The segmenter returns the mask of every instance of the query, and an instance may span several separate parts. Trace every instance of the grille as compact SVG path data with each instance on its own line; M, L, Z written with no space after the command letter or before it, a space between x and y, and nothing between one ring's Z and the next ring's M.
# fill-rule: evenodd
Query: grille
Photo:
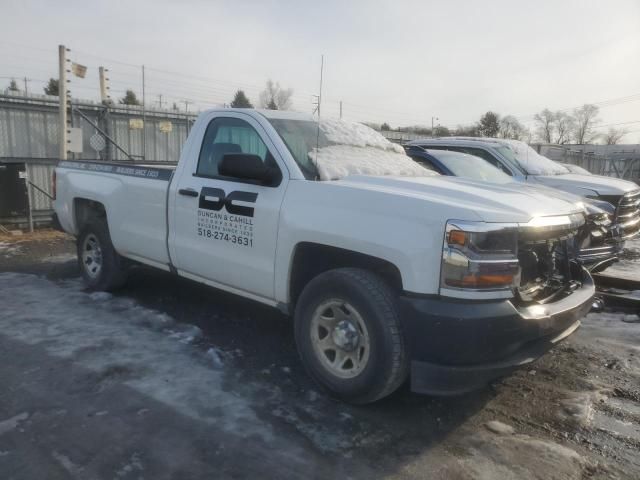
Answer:
M622 235L625 240L637 236L640 231L640 190L636 190L631 192L630 192L621 197L616 210L616 222L621 229Z

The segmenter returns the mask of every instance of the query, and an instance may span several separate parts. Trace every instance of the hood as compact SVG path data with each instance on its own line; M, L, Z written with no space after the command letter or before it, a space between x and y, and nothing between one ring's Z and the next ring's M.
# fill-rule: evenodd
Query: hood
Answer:
M442 205L445 209L447 205L472 212L478 220L488 222L525 223L536 217L551 216L582 212L582 209L575 202L554 196L535 188L523 188L521 183L496 184L455 177L440 176L420 177L404 177L366 176L354 175L338 180L336 184L356 188L373 190L421 199L428 201L434 206Z
M632 182L616 178L597 175L567 174L560 175L538 176L532 176L528 177L544 185L582 196L621 196L628 192L639 189L638 185Z

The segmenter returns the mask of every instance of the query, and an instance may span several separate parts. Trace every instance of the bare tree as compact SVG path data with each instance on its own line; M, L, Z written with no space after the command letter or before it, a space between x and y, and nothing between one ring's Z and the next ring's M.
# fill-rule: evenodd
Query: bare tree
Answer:
M552 143L552 139L555 128L556 117L554 113L548 109L544 109L543 111L534 115L534 120L536 123L536 131L537 135L542 142L547 143Z
M561 145L566 143L570 141L570 135L574 127L575 123L575 119L570 115L564 112L558 111L555 113L556 135L554 143Z
M526 134L526 130L524 126L513 116L507 115L500 120L500 125L499 136L507 139L522 140Z
M573 137L576 144L585 144L590 143L598 136L595 132L595 127L600 121L598 117L599 109L596 105L586 104L581 107L574 110L573 114L575 121L573 129Z
M292 106L292 102L291 98L293 94L293 89L283 89L276 81L274 83L270 78L266 83L266 88L260 94L260 107L275 110L289 110Z
M459 136L474 137L478 137L480 134L477 125L471 125L466 126L458 125L454 132L454 135Z
M623 137L629 132L623 129L610 128L606 134L603 134L604 140L606 145L614 145L618 144Z
M439 125L434 128L433 136L438 137L444 137L451 136L451 134L450 129L445 126Z

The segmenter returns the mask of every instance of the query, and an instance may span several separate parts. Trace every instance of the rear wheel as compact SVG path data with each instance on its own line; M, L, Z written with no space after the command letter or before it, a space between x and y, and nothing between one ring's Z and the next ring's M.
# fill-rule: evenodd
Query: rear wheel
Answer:
M90 289L109 291L121 287L126 281L126 270L124 266L124 259L114 250L106 222L95 220L84 226L77 240L77 249L78 259L84 281Z
M298 300L295 313L295 334L297 346L304 365L311 376L334 396L348 402L360 404L372 402L390 394L407 378L408 361L398 313L396 293L377 275L366 270L353 268L343 268L326 272L313 279L304 289Z

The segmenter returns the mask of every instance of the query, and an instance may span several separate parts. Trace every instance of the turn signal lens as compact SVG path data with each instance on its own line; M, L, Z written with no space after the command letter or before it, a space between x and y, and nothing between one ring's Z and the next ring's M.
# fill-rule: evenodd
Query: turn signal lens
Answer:
M458 282L450 279L448 283L453 286L469 288L491 288L510 287L514 282L514 275L481 275L469 274L471 275L466 275Z
M454 245L465 246L467 237L465 232L460 230L451 230L448 235L448 241L449 245Z

